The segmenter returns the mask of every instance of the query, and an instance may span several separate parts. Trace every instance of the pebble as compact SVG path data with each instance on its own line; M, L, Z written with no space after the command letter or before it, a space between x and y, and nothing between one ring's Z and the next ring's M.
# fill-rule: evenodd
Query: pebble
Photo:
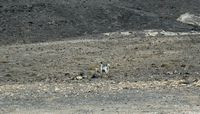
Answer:
M82 80L84 78L81 76L77 76L76 79L78 80Z
M59 91L61 90L57 87L55 87L55 91Z
M80 75L82 78L87 78L88 76L83 72L81 72Z
M93 74L91 78L93 79L101 77L97 74Z
M195 74L198 74L196 75L200 74L199 72L195 72Z
M180 73L176 70L175 69L174 74L178 74Z
M167 72L166 74L171 75L175 74L172 72Z

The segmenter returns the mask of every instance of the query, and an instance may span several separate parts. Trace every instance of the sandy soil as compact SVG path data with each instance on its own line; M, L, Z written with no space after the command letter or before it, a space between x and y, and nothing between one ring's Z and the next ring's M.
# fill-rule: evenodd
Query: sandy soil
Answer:
M59 114L66 113L141 113L177 113L175 112L197 113L200 111L199 102L200 71L200 52L200 42L199 35L189 35L183 34L166 36L161 34L155 35L151 33L145 35L127 34L116 35L114 34L105 34L92 36L88 39L72 40L54 42L31 44L1 46L0 51L0 107L2 113L25 113L30 112L30 114L39 113L55 113ZM108 63L111 65L109 74L100 74L98 71L100 66L100 62Z

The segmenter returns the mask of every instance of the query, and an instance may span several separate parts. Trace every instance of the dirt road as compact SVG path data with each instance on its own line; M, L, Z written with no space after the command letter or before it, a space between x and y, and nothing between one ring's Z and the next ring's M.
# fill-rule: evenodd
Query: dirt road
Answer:
M198 114L200 110L199 103L199 88L193 89L185 87L176 88L153 90L152 88L144 89L138 89L122 90L117 92L95 93L95 92L80 94L82 95L59 95L58 93L54 93L51 97L51 99L45 99L43 96L42 100L35 102L34 100L30 101L30 100L15 101L8 105L8 101L6 105L13 106L5 109L10 109L10 114L67 114L105 114L109 113L114 114L118 113L121 114L130 114L134 113L145 114L169 114L169 113L173 114L177 113L182 114ZM19 103L23 104L25 106L19 106Z

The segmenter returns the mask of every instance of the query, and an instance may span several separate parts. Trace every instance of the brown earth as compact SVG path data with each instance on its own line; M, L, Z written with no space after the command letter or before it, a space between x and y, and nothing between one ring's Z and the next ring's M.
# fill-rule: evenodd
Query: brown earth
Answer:
M81 113L114 113L118 111L120 113L129 113L133 112L138 113L156 113L179 112L198 113L200 110L199 104L200 68L200 44L199 35L151 36L119 35L111 35L109 36L98 35L94 36L89 36L89 39L71 40L55 42L19 45L1 46L0 51L0 108L3 113L25 113L29 110L31 114L38 113ZM111 65L109 74L101 74L97 71L100 65L100 62L108 63Z

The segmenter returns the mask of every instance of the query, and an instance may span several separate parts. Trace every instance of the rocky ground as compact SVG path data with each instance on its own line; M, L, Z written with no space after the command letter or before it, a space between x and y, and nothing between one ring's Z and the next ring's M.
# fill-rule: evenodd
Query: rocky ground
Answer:
M151 113L199 113L200 109L199 104L200 70L200 44L199 33L181 33L148 31L144 32L133 32L107 33L99 35L87 36L76 38L77 40L69 40L53 42L4 46L1 46L0 51L0 107L2 113L21 114L28 112L32 114L39 113L55 113L59 114L66 113ZM108 63L111 65L109 74L100 74L98 71L100 66L100 62Z
M0 0L0 113L5 114L64 114L69 113L73 114L114 113L151 113L155 114L172 113L200 113L200 70L200 31L199 0L147 0L43 0L4 0ZM110 70L108 74L100 73L100 62L110 65Z

